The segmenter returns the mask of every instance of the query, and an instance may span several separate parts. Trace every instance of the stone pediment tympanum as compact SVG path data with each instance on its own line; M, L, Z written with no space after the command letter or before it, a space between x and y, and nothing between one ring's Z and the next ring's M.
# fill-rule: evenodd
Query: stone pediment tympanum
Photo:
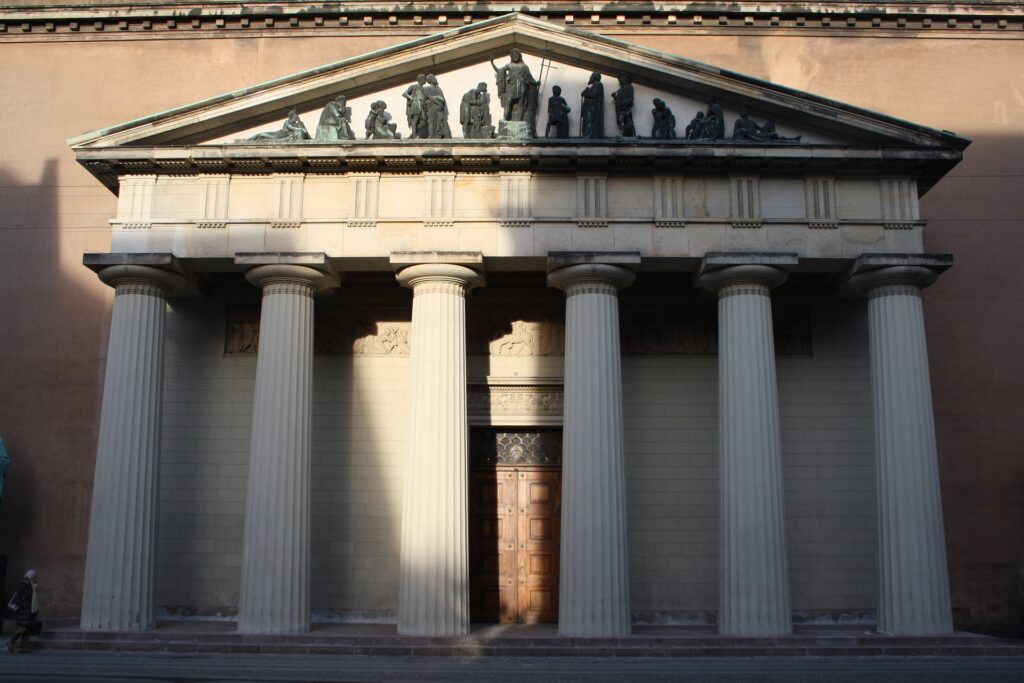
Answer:
M376 167L501 169L532 166L680 170L692 168L743 169L877 169L880 165L915 178L921 193L959 161L967 139L701 63L516 13L422 38L133 121L77 136L68 141L81 163L114 190L121 174L175 172L341 171ZM418 75L435 77L419 86L434 95L432 129L410 112ZM511 92L532 80L533 93ZM528 96L534 97L532 113L523 111ZM570 110L561 121L557 112Z

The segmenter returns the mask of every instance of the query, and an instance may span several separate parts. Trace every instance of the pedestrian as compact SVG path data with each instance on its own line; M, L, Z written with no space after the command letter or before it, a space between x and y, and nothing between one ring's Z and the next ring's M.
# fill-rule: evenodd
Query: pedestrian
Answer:
M30 569L25 574L16 591L8 604L10 608L16 612L16 620L17 628L13 636L7 643L7 648L10 653L14 653L17 645L18 652L28 652L28 641L31 634L39 634L41 630L41 624L38 620L38 595L36 579L37 573L34 569Z

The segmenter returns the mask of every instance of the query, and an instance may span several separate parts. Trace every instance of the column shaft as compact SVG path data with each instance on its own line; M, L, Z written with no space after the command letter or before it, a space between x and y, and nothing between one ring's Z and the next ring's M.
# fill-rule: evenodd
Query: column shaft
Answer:
M82 630L129 631L149 629L155 624L153 599L158 498L158 477L161 425L166 291L181 280L180 276L144 266L114 266L101 272L101 278L116 287L111 324L102 403L81 616Z
M770 288L785 280L785 272L764 265L732 266L704 275L706 285L718 290L719 346L720 533L720 597L719 632L725 636L771 636L791 633L791 624L785 532L780 424L771 309Z
M619 332L618 289L631 283L635 275L627 270L609 265L591 264L566 267L549 274L549 283L566 290L565 399L564 417L559 630L562 635L586 637L610 637L628 635L631 629L629 590L620 337Z
M466 358L465 299L467 290L480 279L478 273L458 265L431 264L409 266L398 275L401 283L414 289L412 321L411 376L409 389L408 440L402 518L398 632L404 635L455 636L470 633L468 534L468 428L466 398Z
M274 634L302 633L309 630L310 536L310 478L313 340L313 298L315 273L300 277L306 269L295 266L261 266L250 271L249 279L263 288L255 393L252 416L249 472L238 631L249 633Z
M878 630L892 635L938 635L952 633L952 625L934 424L920 288L911 284L888 284L872 289L868 305L872 385L874 408L879 535L879 591Z

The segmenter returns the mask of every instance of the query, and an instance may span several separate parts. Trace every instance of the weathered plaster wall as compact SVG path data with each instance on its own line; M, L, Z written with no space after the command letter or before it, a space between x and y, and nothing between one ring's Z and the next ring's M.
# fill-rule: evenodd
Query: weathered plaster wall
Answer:
M111 293L79 265L81 252L105 250L110 242L105 221L116 212L116 200L74 162L64 143L66 137L408 39L410 32L381 29L380 33L321 38L307 34L205 40L199 31L169 39L140 40L135 36L49 40L44 34L0 39L0 84L10 116L0 117L0 307L5 313L5 334L0 337L0 428L14 462L6 485L0 541L10 560L9 578L34 565L46 576L48 615L75 616L78 608ZM961 620L994 624L1020 622L1024 521L1022 443L1021 347L1024 342L1024 303L1018 295L1015 255L1024 250L1020 221L1024 199L1016 190L1024 163L1024 76L1018 66L1024 53L1023 40L1006 36L913 32L904 37L872 38L870 31L727 35L712 31L661 33L652 28L635 28L615 36L974 138L963 162L922 200L927 248L956 253L958 265L925 294L954 605Z

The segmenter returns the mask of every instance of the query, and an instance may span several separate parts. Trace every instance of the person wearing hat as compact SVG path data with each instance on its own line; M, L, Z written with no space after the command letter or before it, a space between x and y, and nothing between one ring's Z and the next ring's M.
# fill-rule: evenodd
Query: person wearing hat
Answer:
M8 652L15 652L16 646L19 652L29 652L28 643L30 634L34 633L38 634L41 624L37 619L38 611L37 588L36 580L37 572L30 568L19 584L8 606L16 612L16 620L17 628L13 636L7 643Z

